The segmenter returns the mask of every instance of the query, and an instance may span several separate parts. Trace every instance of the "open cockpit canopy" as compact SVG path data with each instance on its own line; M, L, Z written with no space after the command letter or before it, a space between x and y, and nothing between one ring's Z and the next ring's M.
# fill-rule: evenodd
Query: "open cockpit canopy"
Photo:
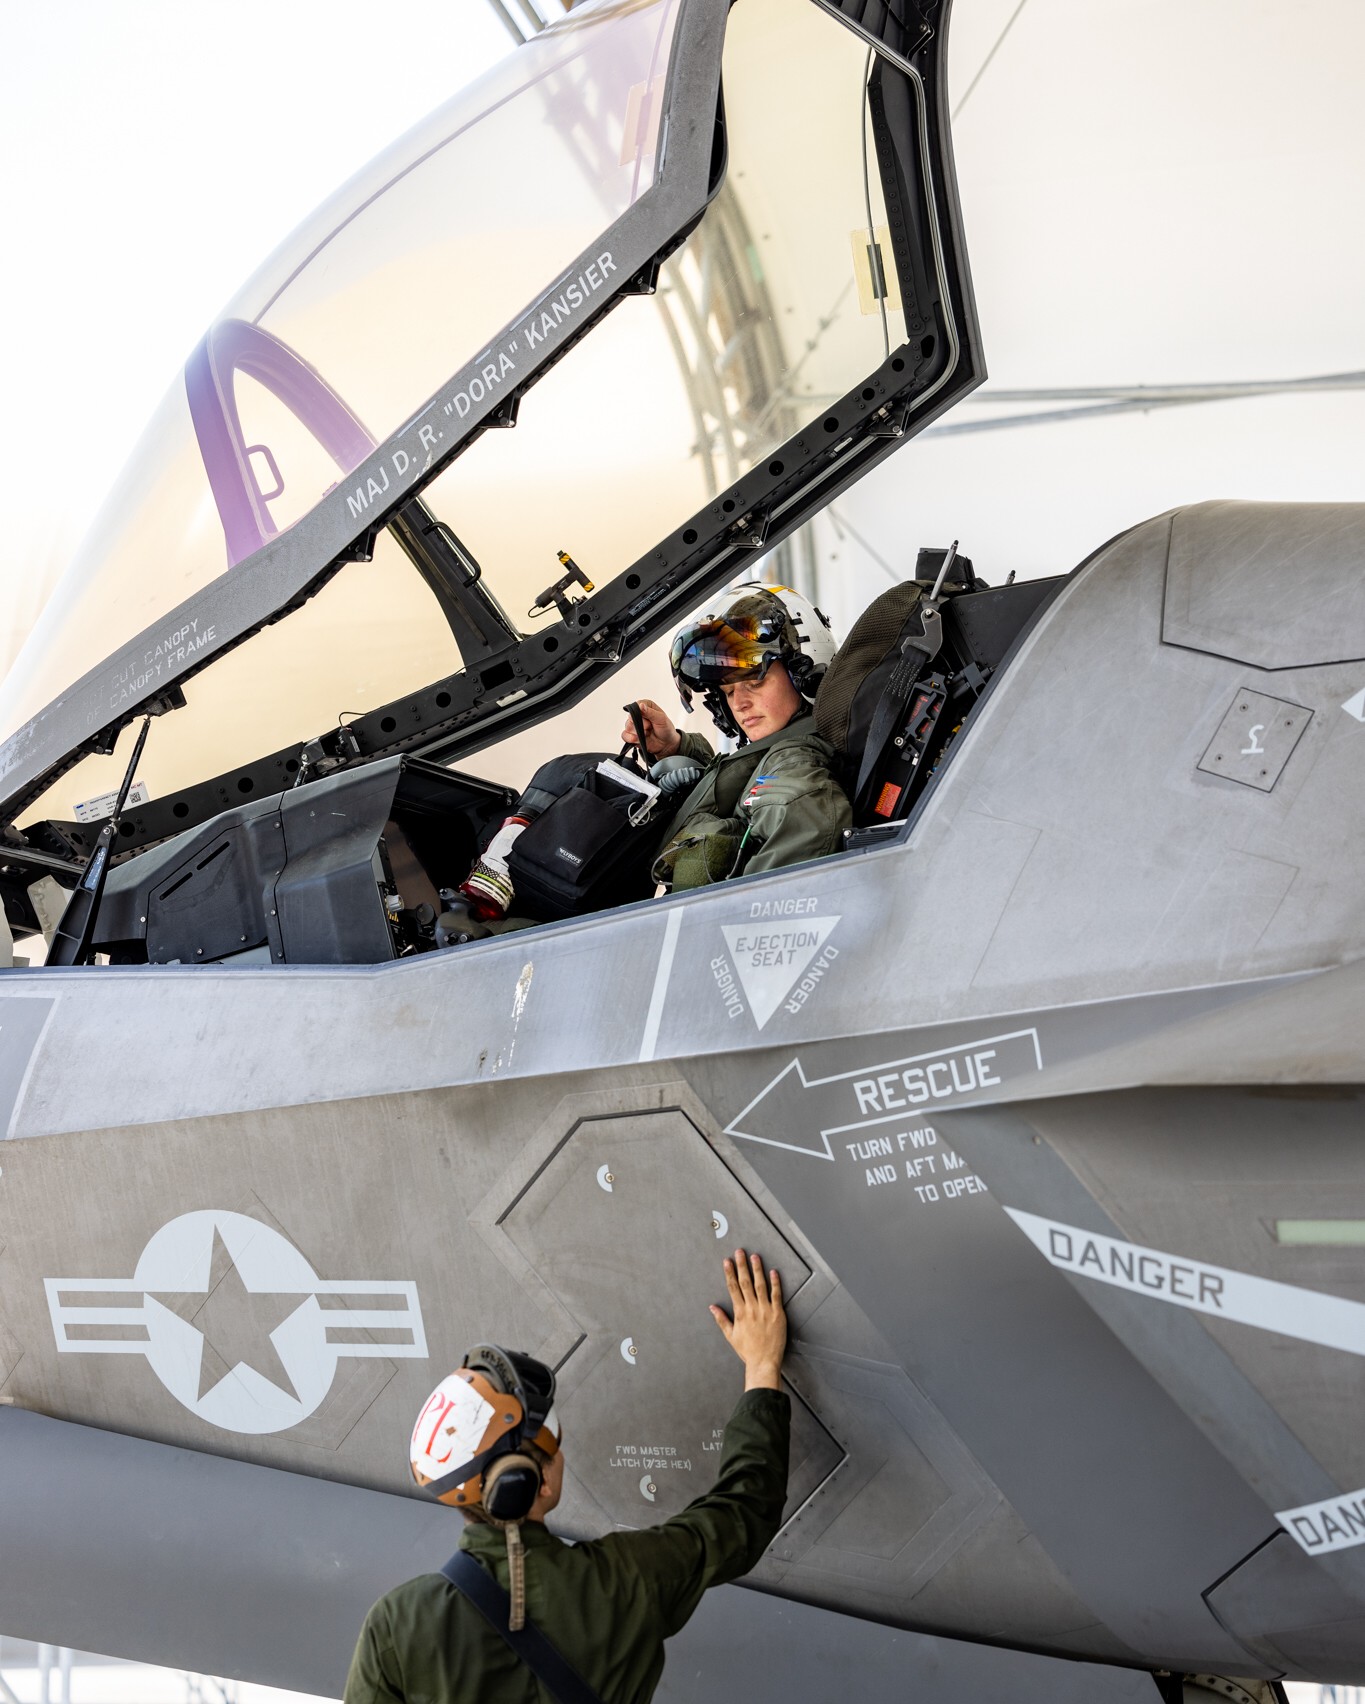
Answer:
M478 748L582 696L713 588L783 541L829 498L979 381L982 371L956 209L944 104L946 0L889 10L871 0L738 0L608 0L578 7L417 126L328 201L250 280L194 350L0 692L0 781L11 845L76 859L94 842L85 804L117 786L134 717L159 712L139 773L149 795L126 812L119 849L130 852L297 780L407 750L442 759Z

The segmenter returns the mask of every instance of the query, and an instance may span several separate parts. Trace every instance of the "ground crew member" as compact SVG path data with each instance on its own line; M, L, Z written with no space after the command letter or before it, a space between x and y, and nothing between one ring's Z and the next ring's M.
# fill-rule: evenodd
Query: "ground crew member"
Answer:
M786 1492L790 1404L779 1383L787 1328L779 1275L739 1249L724 1265L733 1318L714 1305L710 1311L745 1367L745 1391L728 1423L715 1485L663 1525L574 1545L558 1540L543 1523L559 1501L565 1464L553 1408L554 1376L539 1361L491 1346L480 1346L428 1401L413 1435L414 1474L441 1499L465 1510L467 1523L450 1571L415 1578L378 1601L365 1620L347 1681L344 1704L534 1704L596 1697L603 1704L647 1704L664 1669L664 1641L686 1624L706 1589L751 1571L777 1532ZM514 1645L524 1637L497 1626L453 1580L473 1557L479 1598L492 1580L497 1609L515 1620L519 1601L527 1632L544 1639L584 1691L546 1686Z

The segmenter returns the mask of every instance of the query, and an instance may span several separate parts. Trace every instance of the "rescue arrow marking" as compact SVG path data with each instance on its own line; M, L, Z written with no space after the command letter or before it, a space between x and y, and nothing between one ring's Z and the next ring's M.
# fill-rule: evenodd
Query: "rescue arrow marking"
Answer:
M1006 1212L1052 1265L1071 1273L1192 1310L1355 1355L1365 1356L1365 1304L1173 1255L1006 1207Z
M834 1161L831 1137L886 1123L903 1123L947 1106L973 1104L1010 1081L1043 1069L1037 1029L1028 1028L821 1078L807 1079L800 1057L794 1058L724 1129L730 1136Z

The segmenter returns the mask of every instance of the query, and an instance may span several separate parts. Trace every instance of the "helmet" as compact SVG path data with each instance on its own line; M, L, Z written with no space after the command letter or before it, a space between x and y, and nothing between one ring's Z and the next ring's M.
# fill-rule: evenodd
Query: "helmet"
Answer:
M409 1460L415 1481L438 1500L450 1506L479 1511L498 1526L525 1519L541 1487L543 1466L525 1446L532 1445L543 1456L553 1456L559 1448L560 1430L553 1408L556 1378L547 1366L523 1353L481 1343L466 1353L460 1368L443 1380L426 1402L413 1429Z
M669 663L685 710L691 711L693 693L699 693L722 733L743 739L720 687L743 679L762 680L773 663L782 661L799 693L811 699L837 648L829 623L816 606L800 594L782 586L748 582L728 590L722 603L682 627L673 638Z

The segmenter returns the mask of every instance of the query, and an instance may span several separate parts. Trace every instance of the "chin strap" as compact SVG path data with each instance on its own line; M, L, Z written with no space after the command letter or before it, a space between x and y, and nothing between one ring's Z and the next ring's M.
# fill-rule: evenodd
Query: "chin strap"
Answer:
M525 1626L525 1555L520 1523L509 1523L505 1528L505 1534L511 1589L510 1594L511 1606L509 1618L509 1629L513 1632L520 1632Z
M727 701L717 687L707 687L703 693L703 703L723 736L738 739L742 744L747 743L747 739L730 713Z

